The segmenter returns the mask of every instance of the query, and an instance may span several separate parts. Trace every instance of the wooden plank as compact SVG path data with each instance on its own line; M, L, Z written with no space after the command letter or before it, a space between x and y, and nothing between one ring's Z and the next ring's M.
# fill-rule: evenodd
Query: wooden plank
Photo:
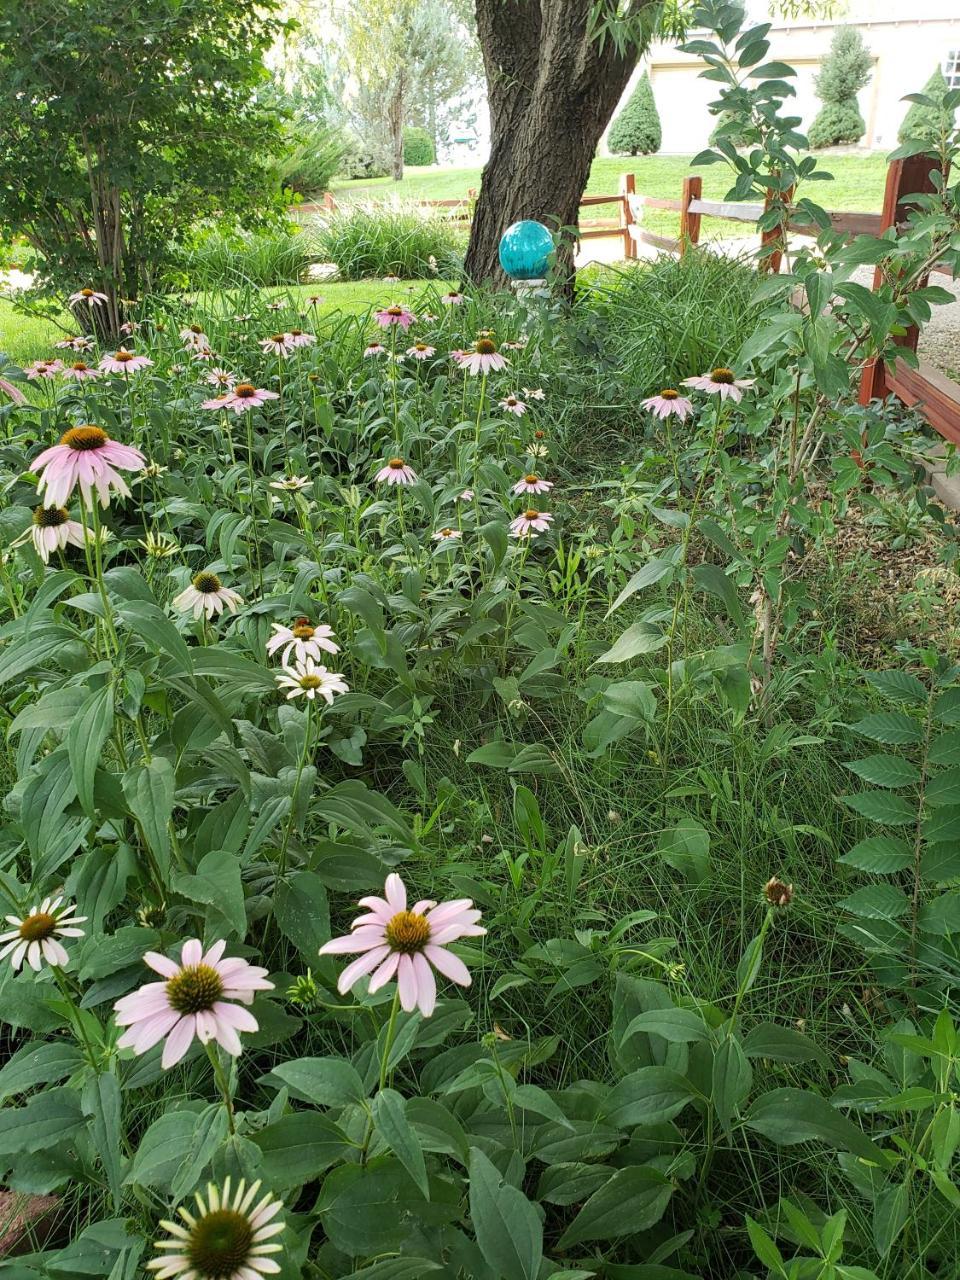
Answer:
M719 202L699 199L691 202L688 210L692 213L734 221L745 222L757 222L764 210L764 205L755 203Z
M593 227L585 229L581 226L578 233L578 238L581 240L601 238L613 238L621 235L621 229L614 224L607 227Z
M580 202L580 207L585 207L599 204L614 203L619 203L624 199L623 195L618 193L614 195L602 195L584 196Z
M901 360L885 367L886 386L904 403L919 410L934 429L951 442L960 445L960 384L950 380L927 361L921 360L918 370L912 369Z
M635 240L672 253L679 253L681 247L680 242L674 239L655 234L645 230L641 227L635 225L630 227L630 233Z
M622 200L618 211L622 242L623 257L628 260L637 258L637 246L630 233L630 226L635 223L634 211L630 204L630 197L636 194L635 173L622 173L620 177L619 187Z
M636 194L631 197L631 202L638 206L680 212L683 208L682 201L672 198L647 196L642 194Z
M682 188L680 227L679 237L682 255L692 246L697 245L699 241L701 221L700 215L691 213L690 209L693 202L700 199L702 194L702 178L696 175L685 177Z

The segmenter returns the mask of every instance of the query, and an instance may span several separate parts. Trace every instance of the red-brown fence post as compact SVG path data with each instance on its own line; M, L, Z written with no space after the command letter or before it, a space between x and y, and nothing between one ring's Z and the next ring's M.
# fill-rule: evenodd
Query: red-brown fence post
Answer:
M766 230L761 233L761 251L769 245L777 246L768 256L760 258L759 269L773 274L779 274L781 266L783 253L783 229L779 227ZM793 186L780 193L768 189L764 203L764 214L768 211L776 201L788 204L793 195Z
M327 191L324 195L323 200L323 207L326 211L333 212L336 208L336 202L331 192Z
M881 233L891 227L895 227L906 219L911 207L905 198L913 194L930 193L935 189L930 177L931 170L937 167L931 157L920 155L892 161L888 167L880 229ZM883 361L871 358L865 365L861 378L859 402L865 405L875 398L884 398L889 392ZM902 336L894 339L897 344L916 351L920 330L911 325ZM883 274L879 266L875 269L873 285L874 290L883 282Z
M634 259L638 256L636 243L631 234L630 228L635 222L633 211L630 204L629 196L636 193L636 182L634 173L625 173L620 175L619 191L621 198L619 206L619 225L623 241L623 255L626 260Z
M699 240L701 221L701 215L690 211L691 201L702 199L702 178L698 175L685 177L682 187L679 237L681 257L689 247L697 245Z

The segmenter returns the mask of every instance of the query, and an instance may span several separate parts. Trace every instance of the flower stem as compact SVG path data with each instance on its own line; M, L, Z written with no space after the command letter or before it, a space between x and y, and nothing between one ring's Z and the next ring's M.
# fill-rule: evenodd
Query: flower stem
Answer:
M211 1040L205 1046L208 1057L212 1065L216 1083L221 1092L228 1119L228 1130L231 1135L235 1135L236 1131L233 1101L227 1076L223 1069L215 1042Z
M388 1022L384 1046L381 1061L379 1079L379 1090L381 1091L385 1088L387 1079L390 1055L395 1036L397 1015L399 1008L399 987L395 990Z

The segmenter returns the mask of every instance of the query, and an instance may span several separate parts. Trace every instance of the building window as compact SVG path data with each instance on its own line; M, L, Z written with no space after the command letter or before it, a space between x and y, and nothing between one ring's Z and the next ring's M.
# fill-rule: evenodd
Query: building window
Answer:
M960 49L947 52L943 65L943 72L949 88L952 89L960 88Z

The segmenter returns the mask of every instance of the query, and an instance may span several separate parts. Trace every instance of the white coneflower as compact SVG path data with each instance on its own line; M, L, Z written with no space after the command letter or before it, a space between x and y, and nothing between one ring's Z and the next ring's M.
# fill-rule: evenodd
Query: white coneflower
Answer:
M210 343L210 339L200 324L194 324L183 327L178 334L188 349L199 347L209 347Z
M704 391L709 394L718 394L722 400L731 399L736 403L742 401L742 389L752 387L756 379L738 379L730 368L721 365L702 376L683 379L683 384Z
M243 599L236 591L223 587L220 578L212 572L206 571L196 574L190 585L172 601L174 608L183 613L191 613L196 620L202 615L209 619L221 613L225 608L235 614Z
M85 543L85 532L82 524L69 518L68 509L59 506L49 507L38 506L34 511L31 526L13 545L19 545L28 540L32 542L34 547L44 563L48 563L52 552L65 549L67 545L83 547Z
M179 552L179 544L171 534L161 531L150 531L146 532L145 538L138 540L138 545L143 548L148 557L159 559L171 557Z
M297 476L290 476L269 482L269 487L275 490L285 492L298 492L308 487L312 483L307 477Z
M457 540L461 538L462 534L460 530L449 527L443 527L434 532L433 539L440 543L444 543Z
M72 904L63 905L63 896L44 899L25 916L6 915L6 922L15 927L0 935L0 960L9 956L12 967L15 971L20 969L24 961L35 971L39 971L44 961L53 967L64 967L68 961L68 954L57 938L81 938L85 932L76 926L86 921L86 917L75 915L76 907Z
M308 657L289 666L284 667L283 671L275 676L276 682L281 689L287 690L287 700L303 696L312 701L320 696L328 705L332 705L335 695L349 692L349 687L345 679L341 674L330 671L323 665L318 665L312 658Z
M271 354L283 357L287 356L294 347L290 334L283 333L273 335L260 341L259 345L266 354Z
M285 667L289 665L292 654L296 661L304 661L309 657L319 662L324 651L333 654L340 652L340 646L335 643L333 630L329 625L323 624L313 625L306 617L298 617L290 628L276 623L272 625L273 635L268 639L266 647L269 656L282 649L281 662Z
M248 1186L242 1178L231 1196L231 1180L228 1175L221 1188L212 1183L207 1184L206 1194L195 1192L196 1209L189 1211L181 1206L177 1211L183 1223L162 1219L160 1225L170 1236L154 1243L160 1255L145 1264L147 1270L155 1272L160 1280L260 1280L265 1276L277 1274L281 1268L271 1255L282 1252L282 1245L271 1241L284 1231L284 1220L278 1217L284 1207L282 1201L267 1192L257 1201L261 1185L260 1179Z
M542 388L531 388L523 387L522 392L527 400L542 401L546 400L546 394Z

